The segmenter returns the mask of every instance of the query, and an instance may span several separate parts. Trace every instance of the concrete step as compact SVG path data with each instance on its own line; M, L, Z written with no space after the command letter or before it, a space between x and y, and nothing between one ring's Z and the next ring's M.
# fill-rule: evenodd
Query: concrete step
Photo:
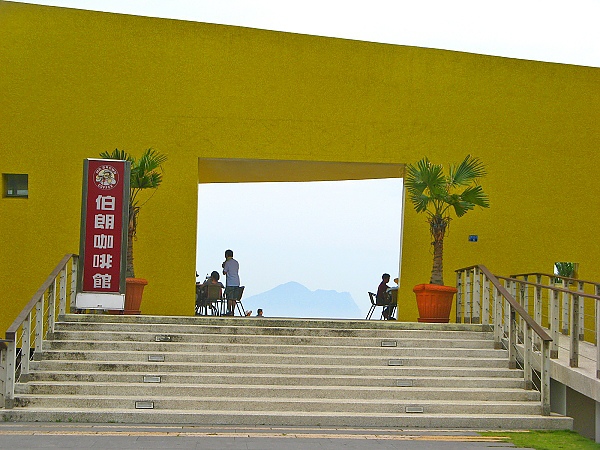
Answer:
M57 323L98 323L104 326L111 324L121 324L121 330L129 329L131 325L146 324L159 327L174 325L179 328L189 325L204 325L220 327L233 327L240 330L247 327L265 329L273 327L292 333L297 329L322 329L327 331L338 330L342 333L359 330L396 330L439 331L443 333L449 333L457 331L489 332L484 324L461 324L451 323L445 324L410 322L370 320L279 318L262 318L185 316L118 315L96 314L68 314L59 316Z
M110 391L111 395L126 396L152 396L189 397L209 395L217 395L235 402L238 397L261 398L266 396L284 398L352 399L379 399L411 401L430 400L447 400L451 401L455 399L479 401L540 401L540 393L532 390L501 388L491 389L470 387L437 387L433 390L429 387L369 386L309 386L242 384L210 384L206 383L196 384L152 383L84 382L30 382L19 386L18 395L27 394L31 396L56 395L98 396Z
M460 331L438 330L426 328L422 329L386 328L354 328L349 325L344 328L313 327L269 326L269 321L265 320L251 325L240 326L232 325L210 325L202 323L174 324L163 323L157 324L147 323L91 322L57 322L55 326L56 333L76 332L89 333L104 333L131 334L146 333L152 335L160 334L179 335L187 335L200 334L204 335L247 336L303 337L352 338L376 339L381 338L417 339L416 340L432 338L451 341L457 339L465 339L482 341L490 341L493 337L492 333L467 329Z
M155 424L187 424L252 426L252 425L275 426L303 426L318 427L323 426L344 427L382 428L408 429L412 428L494 430L530 430L534 429L557 430L572 429L572 419L558 415L546 416L537 415L527 416L507 413L501 414L453 414L395 413L379 414L340 412L321 413L294 411L225 411L198 409L194 411L184 410L139 410L108 408L83 409L69 408L39 408L31 407L26 409L19 408L4 411L5 420L18 421L112 423Z
M377 347L390 346L417 348L421 347L430 348L458 348L493 349L493 341L479 337L470 339L455 336L451 338L436 337L434 332L427 332L427 336L420 337L411 332L411 337L403 337L394 332L388 332L387 336L373 337L351 337L298 335L292 336L280 336L269 334L235 334L201 333L199 329L197 333L175 333L165 330L161 333L154 332L110 331L58 331L53 334L53 343L82 341L87 342L97 341L110 342L157 342L166 338L177 343L228 344L292 345L335 346Z
M349 365L372 366L392 365L413 366L460 367L506 367L507 359L500 357L467 357L457 355L446 357L430 357L408 356L395 354L387 356L339 355L284 354L223 353L219 352L203 353L179 352L154 352L104 351L88 350L86 351L43 351L43 358L49 360L127 361L132 362L144 362L155 356L165 356L165 364L171 364L176 362L195 363L210 363L219 362L223 364L251 363L256 361L259 356L263 364L298 364L321 365Z
M30 363L33 370L39 373L60 371L75 373L79 371L89 372L94 371L113 373L128 373L132 372L159 373L183 372L200 373L229 374L233 372L243 375L254 374L310 375L321 376L337 375L348 376L394 376L398 375L416 377L426 376L455 377L467 378L472 377L484 377L523 379L523 371L503 367L443 367L391 366L387 364L380 366L330 365L302 364L272 364L252 362L248 363L236 363L235 366L218 363L193 363L179 362L161 363L151 362L95 361L85 361L63 360L52 360L34 361Z
M350 355L363 355L367 353L372 356L380 356L396 358L425 355L432 357L492 358L506 358L507 352L502 350L475 348L404 347L385 347L380 345L371 347L366 346L362 347L346 345L339 346L329 345L296 345L252 343L215 343L149 342L79 341L50 341L46 347L48 351L81 352L142 352L165 353L237 353L270 355L279 354L290 355L294 354L327 355L341 356Z
M37 372L32 375L30 381L42 382L135 383L144 382L144 377L151 377L147 382L157 382L156 377L160 377L160 383L183 384L242 384L247 386L260 385L276 386L280 385L303 386L363 386L396 387L400 386L462 388L478 388L523 389L524 381L519 378L462 376L425 376L421 374L414 376L379 376L371 374L362 376L354 375L330 375L309 373L302 375L296 373L287 375L279 373L240 373L237 369L235 373L217 373L205 372L201 373L139 372L130 373L124 372L94 372L74 371L61 372L55 371Z
M171 410L194 410L203 409L227 411L256 411L325 412L398 413L405 413L407 408L416 408L430 414L502 414L509 410L512 414L533 415L541 414L539 402L525 401L427 400L419 399L412 400L392 399L347 399L276 397L235 397L234 401L215 392L213 397L187 397L187 398L152 395L123 396L119 395L86 396L61 394L39 396L27 394L21 394L15 398L16 407L42 407L51 408L60 405L64 408L106 408L135 409L137 402L153 402L154 409Z

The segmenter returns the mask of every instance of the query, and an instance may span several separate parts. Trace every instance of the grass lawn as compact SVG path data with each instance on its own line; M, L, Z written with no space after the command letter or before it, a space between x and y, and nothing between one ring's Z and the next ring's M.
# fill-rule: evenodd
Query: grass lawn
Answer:
M532 448L538 450L600 450L600 444L596 443L592 440L586 438L573 431L562 430L560 431L537 431L515 432L482 432L481 435L486 436L498 436L507 437L506 442L512 443L518 448Z

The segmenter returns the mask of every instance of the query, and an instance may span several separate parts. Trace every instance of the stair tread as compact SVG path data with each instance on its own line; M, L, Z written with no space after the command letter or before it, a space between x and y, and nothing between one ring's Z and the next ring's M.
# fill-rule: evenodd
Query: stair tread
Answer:
M391 386L348 386L342 385L338 386L300 385L288 386L290 385L256 384L226 384L204 383L169 383L161 382L153 385L163 387L174 386L185 388L247 389L251 387L252 389L289 390L304 390L308 389L321 390L371 390L376 391L381 390L388 391L393 388L398 390L431 391L432 387L409 386L411 387ZM87 386L91 385L98 386L147 386L152 383L136 382L101 382L95 381L91 382L77 381L30 381L26 385L35 386L51 385L70 386ZM463 392L489 392L489 388L465 387L445 387L435 387L436 391ZM497 392L524 392L523 388L512 388L500 387L493 390Z
M163 409L152 409L136 410L121 408L94 408L94 412L128 413L151 414L165 414L172 415L176 414L193 415L210 415L214 414L225 415L275 415L292 416L297 415L310 416L314 415L325 416L337 416L341 414L356 416L391 417L428 417L432 418L443 417L469 417L473 418L490 417L496 418L501 417L520 418L525 417L529 418L529 415L505 413L493 414L481 414L463 413L459 414L437 413L433 414L423 413L380 413L358 412L347 411L342 412L334 411L314 412L292 411L264 410L258 411L246 410L242 411L228 410L207 410L197 409L193 410ZM38 407L33 406L26 409L32 411L67 412L75 414L80 413L89 413L90 409L80 408ZM548 419L570 419L553 412L550 416L538 416L539 418Z

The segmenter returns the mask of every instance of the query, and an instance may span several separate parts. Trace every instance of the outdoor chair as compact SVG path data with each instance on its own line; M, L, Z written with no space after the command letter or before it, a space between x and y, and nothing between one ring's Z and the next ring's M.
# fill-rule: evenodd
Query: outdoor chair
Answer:
M236 307L241 316L245 316L246 313L241 300L245 286L240 286L231 290L226 290L228 296L223 303L222 313L225 314L227 308L230 301L233 305L232 311L235 313Z
M209 285L203 286L197 285L196 310L196 315L208 315L208 311L210 310L212 315L219 315L219 308L218 304L223 301L222 290L221 285Z
M382 307L380 318L380 320L384 318L383 313L384 308L392 303L392 296L390 292L386 293L386 302L377 301L377 297L375 293L371 292L368 292L369 297L371 302L371 306L366 316L366 320L370 320L374 312L377 307Z

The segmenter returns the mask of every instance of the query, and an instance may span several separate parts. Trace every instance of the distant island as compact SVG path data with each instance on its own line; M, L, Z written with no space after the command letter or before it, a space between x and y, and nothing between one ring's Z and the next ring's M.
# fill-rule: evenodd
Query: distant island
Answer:
M276 287L268 291L242 299L246 310L252 310L255 316L257 308L262 308L266 317L319 318L363 319L364 315L348 292L339 292L331 290L320 290L312 291L299 283L292 281Z

